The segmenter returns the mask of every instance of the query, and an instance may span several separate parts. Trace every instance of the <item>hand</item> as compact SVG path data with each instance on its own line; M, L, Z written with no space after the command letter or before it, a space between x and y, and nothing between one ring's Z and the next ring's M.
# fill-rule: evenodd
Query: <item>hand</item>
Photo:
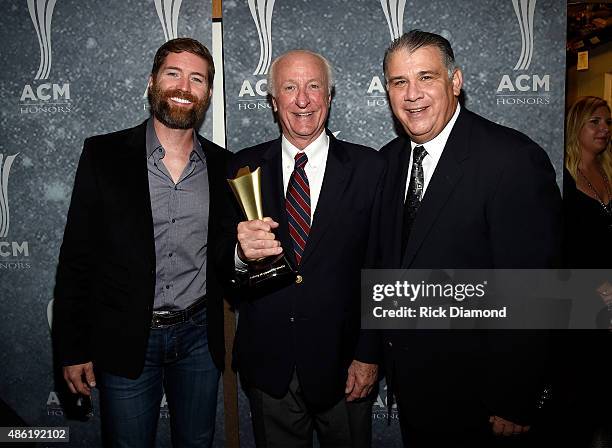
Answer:
M95 376L93 370L93 365L92 361L87 363L63 367L63 376L69 388L72 393L80 393L87 396L90 396L92 387L96 386Z
M612 285L607 281L603 282L596 290L599 295L605 304L607 308L609 318L608 331L612 331L612 315Z
M489 423L492 423L492 430L495 435L500 435L507 436L516 435L520 434L525 433L530 430L530 426L522 426L505 419L498 416L491 416L489 419Z
M612 285L607 281L606 281L599 286L596 291L600 296L604 302L608 306L612 305Z
M244 261L253 261L267 257L281 254L283 250L281 246L280 241L276 240L272 229L278 228L279 224L268 217L261 220L253 220L240 222L237 227L238 239L238 256Z
M348 370L348 376L345 389L345 394L347 394L346 401L352 401L357 399L366 397L371 391L378 379L378 365L365 363L355 360L353 360Z

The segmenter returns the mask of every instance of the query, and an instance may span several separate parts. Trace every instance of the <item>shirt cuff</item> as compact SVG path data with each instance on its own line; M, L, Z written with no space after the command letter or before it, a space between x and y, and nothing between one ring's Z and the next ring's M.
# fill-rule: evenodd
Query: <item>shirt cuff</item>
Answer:
M247 272L248 270L248 265L238 257L238 242L235 247L235 254L234 258L235 262L235 270L239 272Z

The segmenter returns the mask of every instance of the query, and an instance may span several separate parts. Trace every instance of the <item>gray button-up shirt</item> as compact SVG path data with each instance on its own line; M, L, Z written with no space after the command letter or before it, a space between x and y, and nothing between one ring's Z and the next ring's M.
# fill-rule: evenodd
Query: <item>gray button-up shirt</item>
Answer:
M205 155L194 131L193 146L188 162L176 185L163 162L165 152L156 135L152 119L148 119L146 141L148 176L153 222L156 258L156 282L154 304L154 310L164 309L169 310L185 309L206 293L207 235L208 231L209 187L207 168Z

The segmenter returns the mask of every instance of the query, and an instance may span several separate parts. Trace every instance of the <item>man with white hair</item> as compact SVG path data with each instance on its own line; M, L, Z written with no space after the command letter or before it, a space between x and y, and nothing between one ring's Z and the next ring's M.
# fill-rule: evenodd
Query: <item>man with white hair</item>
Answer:
M236 155L232 176L240 167L261 168L264 220L240 221L240 216L234 216L233 235L226 247L226 263L238 276L248 263L284 252L297 271L297 281L284 287L244 290L240 292L240 314L234 352L234 361L250 401L257 446L311 446L314 429L322 446L370 446L372 397L377 382L378 342L360 329L360 269L374 265L374 243L378 227L378 208L385 165L376 151L336 139L326 128L333 86L331 65L322 55L304 50L294 50L281 55L271 65L268 83L272 103L282 134L278 139L245 149Z

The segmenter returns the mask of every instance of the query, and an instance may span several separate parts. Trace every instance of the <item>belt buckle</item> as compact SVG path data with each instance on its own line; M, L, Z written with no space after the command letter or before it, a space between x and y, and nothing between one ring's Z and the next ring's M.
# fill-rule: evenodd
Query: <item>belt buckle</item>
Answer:
M161 321L161 317L166 317L170 315L169 311L164 310L162 311L153 311L152 320L152 327L155 328L160 328L165 326Z

